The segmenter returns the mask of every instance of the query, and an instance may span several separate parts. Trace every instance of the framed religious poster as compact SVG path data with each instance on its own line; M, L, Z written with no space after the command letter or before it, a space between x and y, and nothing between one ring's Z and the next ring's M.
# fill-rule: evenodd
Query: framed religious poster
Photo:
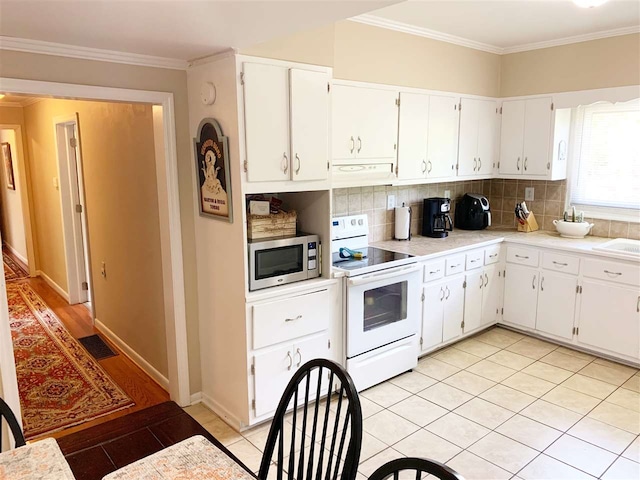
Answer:
M15 190L15 182L12 162L11 151L10 143L4 141L1 145L2 156L5 169L7 186L8 189Z
M232 202L228 146L228 140L222 133L219 123L213 119L204 119L200 124L197 131L197 136L194 140L196 168L198 182L197 187L199 202L199 209L200 215L227 221L233 223L232 208Z

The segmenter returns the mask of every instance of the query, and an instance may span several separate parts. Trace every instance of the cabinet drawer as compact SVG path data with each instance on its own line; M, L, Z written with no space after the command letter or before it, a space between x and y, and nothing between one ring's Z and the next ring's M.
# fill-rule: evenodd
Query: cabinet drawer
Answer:
M453 256L446 258L446 275L452 275L463 272L465 268L465 254Z
M579 271L580 259L576 257L558 254L549 252L544 252L542 260L542 267L545 269L576 275L578 275Z
M624 284L636 286L640 286L640 265L636 264L629 264L607 261L585 259L583 262L583 276Z
M509 246L507 249L507 262L511 263L537 267L539 263L539 252L536 250L526 248Z
M256 349L324 330L328 328L330 318L328 306L330 305L330 295L328 289L314 292L271 302L253 305L253 348Z
M439 259L424 264L424 283L439 279L443 277L445 273L445 259Z
M484 250L475 250L466 254L465 270L469 270L482 267L484 260Z
M491 247L487 247L484 251L484 264L487 265L498 263L500 260L501 245L496 245Z

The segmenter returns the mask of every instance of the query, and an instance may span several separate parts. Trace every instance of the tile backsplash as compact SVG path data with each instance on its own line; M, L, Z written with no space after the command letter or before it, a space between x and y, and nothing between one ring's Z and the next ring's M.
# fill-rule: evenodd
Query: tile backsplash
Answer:
M337 189L333 189L333 216L360 214L368 214L371 241L390 240L394 235L394 210L387 210L387 195L391 194L395 195L395 204L400 207L403 203L412 207L411 233L420 234L422 222L422 202L424 198L444 196L445 189L450 191L452 200L451 218L454 219L455 201L467 192L481 193L488 197L492 214L492 222L494 226L516 226L514 211L515 204L525 199L525 187L534 187L534 200L527 203L529 210L533 211L541 230L556 231L552 220L562 218L566 195L566 181L543 181L492 179L430 184L426 185L361 187ZM640 240L640 223L625 222L586 218L584 219L594 224L592 235L611 238L624 237Z

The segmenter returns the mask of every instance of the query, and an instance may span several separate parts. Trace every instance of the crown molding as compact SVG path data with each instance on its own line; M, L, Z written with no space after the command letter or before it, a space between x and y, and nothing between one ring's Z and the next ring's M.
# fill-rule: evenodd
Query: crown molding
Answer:
M238 48L231 47L215 54L202 57L194 59L188 62L188 67L194 67L199 66L205 64L212 63L231 56L234 56L238 54Z
M401 32L454 44L478 50L501 55L541 49L617 36L640 33L640 26L626 27L563 38L514 46L504 48L471 40L440 32L408 24L387 19L373 15L365 14L348 19L356 22L387 29Z
M39 54L59 56L89 60L118 63L140 66L182 70L186 70L188 62L183 60L170 58L130 53L85 47L14 37L0 36L0 50L8 50Z
M0 108L21 108L24 106L23 105L17 102L6 102L0 101Z

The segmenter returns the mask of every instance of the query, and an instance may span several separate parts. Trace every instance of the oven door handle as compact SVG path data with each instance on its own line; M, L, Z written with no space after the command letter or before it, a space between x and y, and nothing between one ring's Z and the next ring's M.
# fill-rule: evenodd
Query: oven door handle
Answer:
M401 276L421 270L421 266L415 264L410 266L394 269L390 272L386 271L378 274L369 275L365 275L361 277L350 278L348 282L349 286L356 286L377 281L389 279L396 277Z

